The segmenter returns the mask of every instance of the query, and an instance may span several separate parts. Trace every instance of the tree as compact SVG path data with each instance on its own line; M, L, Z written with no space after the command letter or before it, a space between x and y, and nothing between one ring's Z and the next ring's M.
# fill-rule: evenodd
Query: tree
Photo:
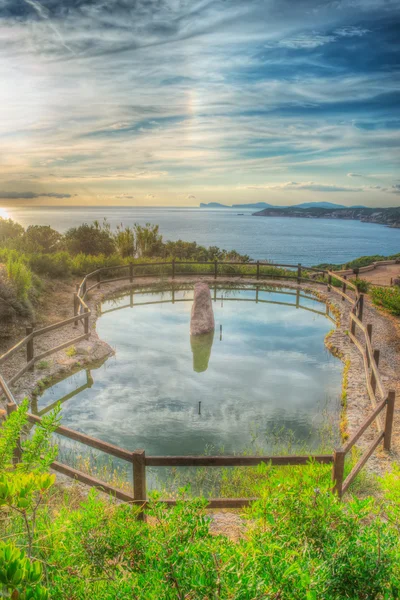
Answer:
M22 241L24 245L24 249L28 252L52 253L58 251L61 247L62 235L58 232L49 226L39 225L33 225L28 227L22 238Z
M0 242L3 242L9 239L14 239L22 236L24 232L24 228L18 223L17 223L11 219L5 219L0 216Z
M71 228L67 231L64 238L68 250L73 254L77 254L81 253L95 255L101 254L110 255L115 251L115 242L113 237L109 230L98 225L89 225L85 223L79 227Z

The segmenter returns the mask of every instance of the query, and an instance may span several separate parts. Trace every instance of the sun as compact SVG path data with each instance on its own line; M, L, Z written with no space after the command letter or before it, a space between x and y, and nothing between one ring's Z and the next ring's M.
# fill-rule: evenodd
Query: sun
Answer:
M8 219L9 217L9 215L5 208L0 207L0 218Z

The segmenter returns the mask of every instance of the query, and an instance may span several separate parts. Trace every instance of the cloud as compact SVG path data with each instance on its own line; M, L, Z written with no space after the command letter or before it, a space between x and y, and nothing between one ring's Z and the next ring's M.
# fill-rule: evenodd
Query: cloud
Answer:
M114 198L119 199L134 199L135 197L135 196L127 194L118 194L120 195L115 195Z
M336 30L335 33L337 36L346 37L361 37L366 34L371 32L369 31L371 30L356 26L344 26Z
M184 204L188 188L200 195L205 187L229 191L240 181L261 185L270 174L281 181L298 182L293 189L322 193L355 191L342 181L344 173L397 171L400 152L400 122L397 112L400 77L398 65L399 44L395 35L395 3L390 0L337 0L325 3L320 0L221 1L131 0L0 0L0 68L2 117L0 121L0 186L17 192L19 188L62 189L74 185L87 198L100 196L105 201L129 186L136 198L154 194L162 202L164 193Z
M346 37L361 37L369 32L369 30L364 28L353 26L344 26L337 29L332 33L328 34L313 32L299 35L295 37L280 40L276 42L270 42L266 44L266 48L271 48L278 47L292 49L314 49L327 44L335 42L341 38Z
M186 200L195 200L197 199L195 195L191 194L189 194L186 196Z
M332 35L328 35L314 34L312 35L306 34L295 37L287 39L281 40L277 42L271 42L266 44L266 48L272 48L276 47L292 49L314 49L325 44L330 43L336 41L336 36Z
M0 199L34 199L43 197L52 198L57 198L61 199L66 198L70 198L74 196L73 194L49 193L39 193L28 191L30 192L14 192L0 191Z
M400 184L396 184L384 190L388 192L391 193L396 194L400 194Z
M291 190L298 191L303 190L321 192L358 192L363 191L363 188L341 186L337 186L332 184L322 184L309 181L311 182L287 182L279 184L250 185L244 187L248 189L273 190Z

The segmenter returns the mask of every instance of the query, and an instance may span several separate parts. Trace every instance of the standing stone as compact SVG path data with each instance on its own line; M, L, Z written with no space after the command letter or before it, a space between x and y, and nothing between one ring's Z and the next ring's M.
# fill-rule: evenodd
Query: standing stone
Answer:
M194 299L191 313L190 334L192 336L202 335L214 331L215 326L210 289L206 283L196 283L194 289Z

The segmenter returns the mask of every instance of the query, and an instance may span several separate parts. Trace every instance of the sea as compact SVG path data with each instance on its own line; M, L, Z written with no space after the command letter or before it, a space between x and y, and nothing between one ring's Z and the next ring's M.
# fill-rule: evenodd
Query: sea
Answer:
M277 263L302 264L310 266L325 263L343 264L357 257L377 254L386 256L400 252L400 229L391 228L381 225L350 220L344 220L280 217L257 217L253 215L254 209L153 208L146 207L65 207L10 207L5 209L7 215L25 227L32 225L48 225L63 233L70 228L85 223L106 219L114 229L119 223L129 227L135 223L143 225L147 223L158 224L164 240L196 242L205 246L214 246L248 255L251 259L266 260Z

